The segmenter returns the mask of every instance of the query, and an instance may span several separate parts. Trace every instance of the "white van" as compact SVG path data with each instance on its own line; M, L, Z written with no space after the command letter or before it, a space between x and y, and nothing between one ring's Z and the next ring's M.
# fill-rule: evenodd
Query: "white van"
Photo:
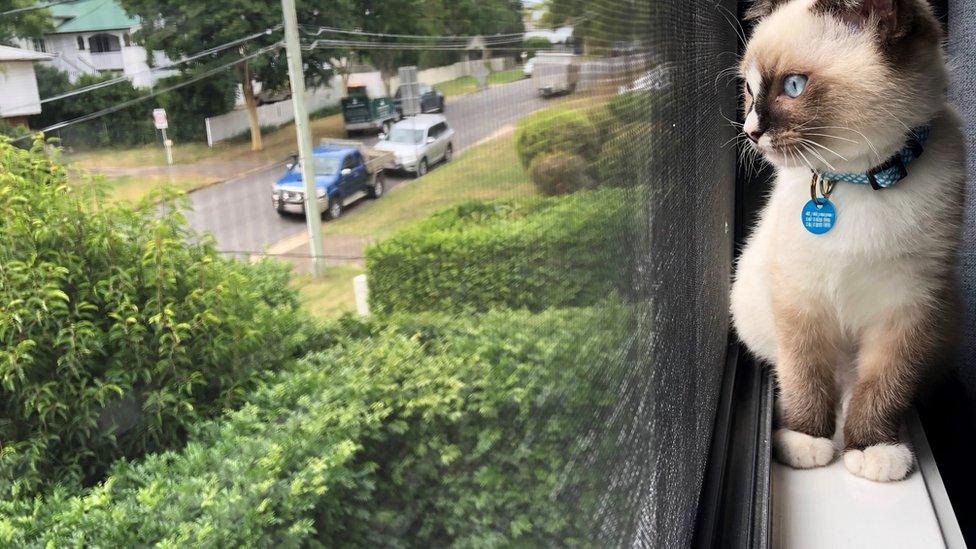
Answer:
M533 82L540 95L545 97L559 93L574 93L579 80L580 66L578 57L571 53L543 53L536 54L532 74Z

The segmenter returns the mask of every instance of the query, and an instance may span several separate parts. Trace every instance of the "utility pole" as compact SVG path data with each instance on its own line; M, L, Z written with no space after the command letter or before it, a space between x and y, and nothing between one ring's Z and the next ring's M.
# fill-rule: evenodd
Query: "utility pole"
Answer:
M289 74L295 118L295 122L304 190L304 198L305 212L314 276L319 277L323 274L324 252L321 227L321 212L319 208L315 179L312 140L309 119L305 104L305 86L295 4L295 0L281 0L284 22L284 32Z

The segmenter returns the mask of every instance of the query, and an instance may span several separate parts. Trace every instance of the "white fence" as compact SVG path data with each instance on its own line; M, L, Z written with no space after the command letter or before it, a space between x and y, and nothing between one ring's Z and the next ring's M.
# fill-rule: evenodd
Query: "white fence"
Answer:
M240 109L214 117L206 118L205 122L208 145L212 147L216 143L241 135L249 131L249 120L246 110ZM294 121L294 110L292 99L287 100L261 106L257 108L258 119L260 126L279 126ZM341 97L341 80L335 78L330 86L313 89L306 92L306 104L310 113L320 109L338 104Z
M237 109L228 113L205 119L205 123L208 143L211 147L216 143L247 133L249 129L249 122L246 110ZM437 84L474 73L481 60L459 62L451 65L418 71L418 81L428 84ZM338 105L342 95L342 78L334 77L329 86L312 90L306 93L306 104L310 113L328 107ZM258 107L258 121L260 126L280 126L294 121L294 113L291 99ZM366 73L357 73L350 75L350 79L361 83L375 82L383 89L382 79L378 71ZM513 62L507 58L491 58L488 62L492 71L500 71L510 67ZM399 80L394 76L390 81L390 88L395 91Z

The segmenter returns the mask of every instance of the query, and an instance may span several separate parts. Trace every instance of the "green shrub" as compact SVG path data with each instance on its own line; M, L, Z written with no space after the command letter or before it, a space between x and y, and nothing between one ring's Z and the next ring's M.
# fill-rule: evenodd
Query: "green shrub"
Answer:
M532 200L521 203L503 202L472 202L441 212L366 250L366 262L370 284L370 305L375 312L435 310L439 311L484 310L494 307L528 308L534 310L552 307L598 303L614 290L625 291L630 287L629 261L621 256L621 242L630 242L634 208L639 201L630 193L617 190L579 192L565 197Z
M615 125L624 125L641 122L649 123L657 119L661 116L659 111L661 107L667 100L666 92L654 91L634 91L617 95L607 102L606 109Z
M0 544L7 546L158 546L229 547L325 546L330 547L556 546L579 545L591 532L585 518L594 516L594 502L602 492L591 469L580 463L581 452L593 457L613 447L596 436L579 445L590 429L589 418L608 413L615 400L612 391L624 371L622 357L632 328L626 308L616 305L593 309L550 310L538 316L520 312L497 312L464 320L449 316L417 316L359 330L373 335L365 339L349 338L325 353L315 354L271 379L239 410L195 427L185 451L150 456L139 462L118 462L108 480L79 496L60 488L37 500L0 501Z
M577 191L594 187L594 182L588 173L589 167L585 161L578 156L558 152L537 156L531 163L528 173L534 184L542 195L550 196L573 193Z
M554 107L535 112L519 121L515 137L516 147L519 159L524 168L528 168L536 157L544 154L558 152L579 156L585 160L592 160L596 158L601 146L599 129L584 110L568 109L564 107Z
M655 151L654 127L651 123L640 122L625 125L616 130L613 137L605 144L596 164L599 182L604 186L620 187L649 186L651 178L655 175L650 163Z
M98 478L113 459L181 444L186 425L239 403L259 372L276 368L309 344L320 345L322 341L306 341L295 293L288 289L288 269L268 262L253 266L222 258L210 242L195 240L180 213L182 206L162 209L148 202L141 207L102 206L89 185L76 189L69 184L64 168L45 159L39 140L31 152L0 144L0 305L0 499L29 493L47 482L87 482Z
M153 102L145 101L87 122L52 131L48 137L58 137L66 148L86 149L110 146L127 146L150 143L157 138L152 119ZM58 123L72 120L141 97L145 92L135 88L129 80L125 81L53 102L46 103L41 113L30 118L32 128L42 129ZM42 97L61 94L116 78L115 74L95 75L83 75L72 85L64 72L38 64L36 70L38 85Z

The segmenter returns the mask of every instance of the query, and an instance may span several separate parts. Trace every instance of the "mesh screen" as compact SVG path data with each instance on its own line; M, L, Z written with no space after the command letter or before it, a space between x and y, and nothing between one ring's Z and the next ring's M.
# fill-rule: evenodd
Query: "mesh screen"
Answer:
M91 351L63 375L64 340L34 358L38 376L0 387L0 398L24 407L25 393L57 379L57 398L73 403L50 419L0 406L0 439L39 456L28 463L0 451L0 480L10 501L0 510L0 539L16 543L358 546L687 546L692 540L728 335L727 298L734 231L736 86L730 75L741 33L733 0L586 0L539 2L351 1L298 7L315 151L323 253L310 248L297 152L278 9L251 7L233 25L210 9L173 2L124 0L119 4L143 26L130 40L155 47L154 62L133 67L115 53L74 50L49 63L71 75L39 71L42 94L78 93L34 120L56 139L74 194L88 197L71 206L130 255L75 259L63 265L107 280L91 292L58 282L73 302L92 301L94 318L72 310L36 329L38 340L83 321L98 326ZM401 66L416 66L424 114L397 120L395 75ZM151 111L167 108L174 165L170 165ZM173 51L174 29L199 34L197 45ZM144 80L104 85L117 95L79 90L135 73ZM250 124L251 105L261 128L260 151ZM207 48L216 50L187 64L173 64ZM8 258L24 260L30 250L11 247ZM50 38L46 50L79 43ZM111 385L97 400L85 387ZM38 474L16 481L33 463ZM359 93L365 108L346 100Z

